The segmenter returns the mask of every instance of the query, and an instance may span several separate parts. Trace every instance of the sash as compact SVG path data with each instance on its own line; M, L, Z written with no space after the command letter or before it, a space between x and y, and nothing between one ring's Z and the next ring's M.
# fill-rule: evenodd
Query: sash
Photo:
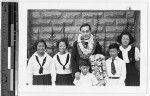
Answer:
M62 65L63 66L63 70L65 70L65 67L69 61L69 53L67 56L65 65L62 64L58 55L57 54L57 59L61 66Z
M36 59L39 65L40 65L39 74L42 74L43 72L43 67L46 61L46 56L43 60L42 66L39 61L38 56L36 56Z

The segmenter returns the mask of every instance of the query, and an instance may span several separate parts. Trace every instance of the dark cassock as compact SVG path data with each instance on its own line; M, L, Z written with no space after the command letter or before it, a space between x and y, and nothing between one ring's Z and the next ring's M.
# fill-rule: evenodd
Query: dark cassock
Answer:
M90 39L86 40L82 39L81 33L80 35L79 33L78 40L74 42L71 54L71 67L73 75L75 75L76 72L80 72L79 67L79 61L80 59L84 59L89 60L89 57L92 55L98 54L102 54L102 49L99 43L99 41L98 43L92 34L91 33ZM91 72L91 67L90 70Z

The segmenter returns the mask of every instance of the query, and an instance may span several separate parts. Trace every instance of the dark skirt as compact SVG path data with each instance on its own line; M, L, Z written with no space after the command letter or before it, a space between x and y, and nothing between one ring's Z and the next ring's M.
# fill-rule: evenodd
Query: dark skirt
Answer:
M57 74L56 77L56 85L73 85L73 81L72 74Z
M135 63L127 63L126 66L127 73L126 76L125 85L128 86L140 86L140 76L137 69L136 70Z
M52 84L51 81L51 75L49 74L45 74L47 75L33 75L33 85L51 85Z

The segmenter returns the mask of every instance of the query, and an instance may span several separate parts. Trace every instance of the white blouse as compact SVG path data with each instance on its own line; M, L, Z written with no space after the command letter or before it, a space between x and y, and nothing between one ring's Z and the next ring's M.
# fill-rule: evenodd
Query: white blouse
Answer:
M131 45L130 45L125 49L121 46L118 48L120 49L122 53L123 59L126 63L129 63L128 52L129 51L131 50ZM138 48L136 46L135 49L135 60L138 61L140 60L140 53Z
M71 54L69 52L67 52L65 54L61 55L59 51L56 55L54 55L53 60L54 61L53 66L52 66L54 70L53 70L54 71L53 74L52 74L54 78L54 81L56 81L56 74L70 74L70 73L73 73L71 72L71 68L70 68L70 58L71 58ZM69 54L69 60L68 63L66 64L67 55ZM61 64L62 63L62 65L58 62L58 60L57 60L57 55L59 56ZM61 66L66 64L66 66L65 66L65 70L63 70L63 66Z
M97 83L98 85L98 81L95 76L96 75L91 74L93 73L88 73L85 75L84 76L81 72L80 78L81 79L77 80L75 78L73 83L77 86L88 86L86 87L95 86Z
M40 57L37 53L36 51L31 57L29 60L27 68L27 75L28 81L26 81L30 84L32 84L32 81L33 75L41 75L50 74L54 74L52 73L53 71L52 67L53 61L52 57L51 57L45 52L44 56ZM43 66L43 73L41 74L39 74L40 65L38 64L40 63L42 67L42 65L43 61L46 56L46 61L44 65ZM39 60L39 63L37 62L36 57L37 56Z
M122 82L124 82L126 78L126 64L125 63L121 58L117 57L115 58L114 63L116 71L116 73L114 76L111 72L111 66L112 58L111 57L107 59L106 62L106 66L108 77L115 77L119 77L119 81ZM110 78L108 78L108 79L109 79Z

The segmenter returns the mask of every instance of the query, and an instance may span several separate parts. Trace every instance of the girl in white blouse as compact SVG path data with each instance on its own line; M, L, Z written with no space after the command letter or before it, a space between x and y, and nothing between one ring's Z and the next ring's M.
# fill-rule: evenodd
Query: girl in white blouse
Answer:
M127 72L126 77L126 78L125 82L126 86L139 86L140 84L140 79L139 72L137 64L139 64L136 62L140 60L140 53L138 48L134 46L133 47L134 39L130 33L128 32L121 32L123 33L119 36L118 37L117 41L122 45L119 47L120 51L121 52L117 55L125 61L126 65Z
M72 70L71 72L70 65L70 61L71 55L67 50L68 46L68 42L67 39L63 38L64 39L60 39L57 43L57 47L59 51L55 56L54 54L53 60L54 62L53 69L55 69L55 72L52 73L56 73L52 76L54 76L56 83L56 85L73 85Z
M46 50L46 42L43 40L39 40L35 43L35 47L37 48L37 51L30 57L27 68L27 74L28 78L27 76L28 79L27 84L32 85L32 84L35 85L50 85L52 84L51 75L53 71L52 69L52 65L53 61L52 57L51 57L45 52Z

